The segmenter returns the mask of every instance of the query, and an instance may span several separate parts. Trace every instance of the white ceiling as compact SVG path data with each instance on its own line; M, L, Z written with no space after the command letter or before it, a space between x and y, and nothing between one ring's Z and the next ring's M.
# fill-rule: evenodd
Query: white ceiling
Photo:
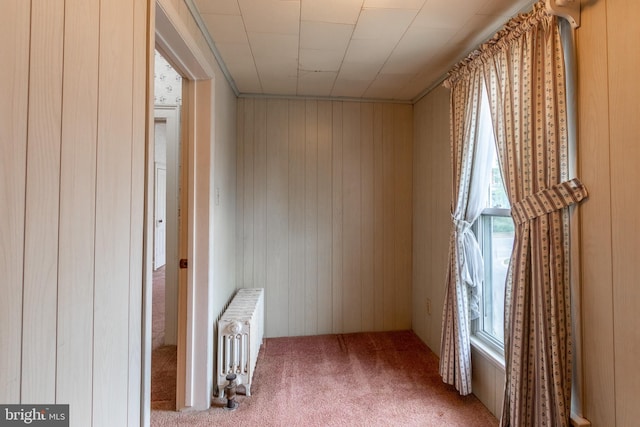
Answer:
M240 94L254 94L414 101L427 89L436 84L452 65L489 37L512 16L533 4L535 0L192 0L212 41Z

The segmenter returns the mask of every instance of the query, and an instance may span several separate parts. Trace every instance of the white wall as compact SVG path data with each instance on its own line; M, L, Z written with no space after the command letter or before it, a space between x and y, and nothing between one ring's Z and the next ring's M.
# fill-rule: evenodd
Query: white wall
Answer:
M3 296L0 302L0 401L7 403L31 402L71 404L70 421L73 426L139 425L140 419L142 274L142 237L144 186L147 1L116 0L108 2L81 0L34 2L4 1L0 32L3 42L0 48L0 91L8 95L2 103L0 118L0 217L0 266Z

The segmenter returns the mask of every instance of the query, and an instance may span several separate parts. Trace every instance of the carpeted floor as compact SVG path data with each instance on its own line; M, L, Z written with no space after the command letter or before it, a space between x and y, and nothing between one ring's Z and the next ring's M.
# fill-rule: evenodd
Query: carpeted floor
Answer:
M165 267L161 268L153 272L152 320L152 346L151 391L151 409L171 410L175 410L176 392L176 382L177 348L175 345L164 345L165 309L165 294L164 290L165 282Z
M152 411L151 426L435 426L469 426L478 427L499 425L497 419L473 396L460 397L453 387L443 384L438 372L438 359L412 331L399 331L266 339L259 356L251 390L252 396L238 396L239 407L235 412L223 409L225 401L214 399L211 410L199 412Z

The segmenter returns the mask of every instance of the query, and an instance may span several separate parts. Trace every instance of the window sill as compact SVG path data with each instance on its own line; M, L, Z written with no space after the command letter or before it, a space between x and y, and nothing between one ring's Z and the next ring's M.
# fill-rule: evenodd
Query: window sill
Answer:
M505 370L505 362L503 353L499 351L489 344L487 344L484 340L474 335L470 335L470 341L472 348L476 351L491 363L497 368L504 372Z

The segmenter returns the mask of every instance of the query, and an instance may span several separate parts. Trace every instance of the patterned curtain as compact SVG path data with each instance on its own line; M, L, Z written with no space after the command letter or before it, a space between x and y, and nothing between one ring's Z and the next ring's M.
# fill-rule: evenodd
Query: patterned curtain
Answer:
M547 13L543 2L538 2L531 13L514 19L484 47L480 59L483 65L497 141L498 155L516 227L514 246L507 282L505 305L505 341L506 385L501 426L569 426L570 418L572 359L569 261L568 206L578 202L587 196L587 189L576 179L568 180L568 147L564 60L557 18Z
M478 296L476 291L484 276L482 255L471 226L482 211L485 192L489 182L491 164L489 158L493 141L493 133L491 127L481 126L482 118L479 114L481 108L483 87L481 70L471 70L459 78L447 82L451 90L451 130L453 173L452 231L450 239L449 261L443 317L441 344L440 373L444 382L454 385L461 395L471 394L471 359L469 335L470 320L478 316Z

